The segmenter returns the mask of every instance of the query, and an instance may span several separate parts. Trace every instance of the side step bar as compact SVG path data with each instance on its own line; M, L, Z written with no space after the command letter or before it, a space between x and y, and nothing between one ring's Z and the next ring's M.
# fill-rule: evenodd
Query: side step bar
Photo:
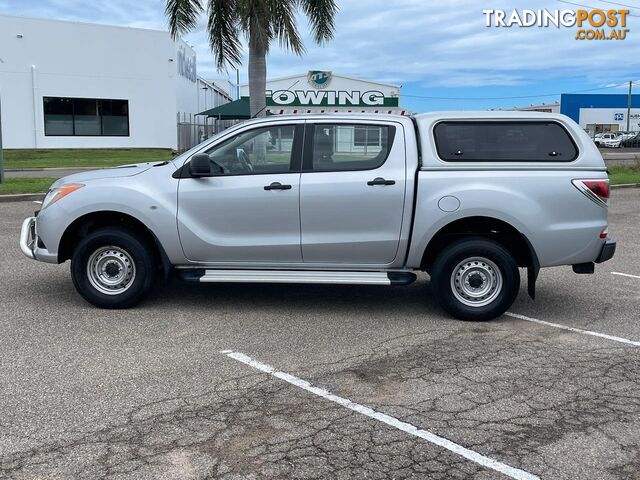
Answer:
M216 270L194 269L180 269L176 271L182 280L205 283L294 283L317 284L344 284L367 285L407 285L414 282L417 277L413 272L383 272L361 271L326 271L272 270Z

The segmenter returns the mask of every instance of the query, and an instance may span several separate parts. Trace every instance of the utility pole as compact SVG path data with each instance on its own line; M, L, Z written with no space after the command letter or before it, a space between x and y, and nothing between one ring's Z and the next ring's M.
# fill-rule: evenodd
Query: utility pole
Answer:
M630 130L630 117L632 101L632 81L629 81L628 100L627 116L626 127L626 131L629 132Z

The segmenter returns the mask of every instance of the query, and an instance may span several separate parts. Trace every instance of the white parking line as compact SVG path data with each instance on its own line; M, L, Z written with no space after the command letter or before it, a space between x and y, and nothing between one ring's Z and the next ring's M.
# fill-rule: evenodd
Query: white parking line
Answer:
M515 468L468 449L447 439L416 427L410 424L361 404L353 402L348 399L338 396L324 389L312 385L308 382L292 375L278 370L271 366L257 361L242 353L225 350L222 353L231 358L263 372L271 375L300 388L356 412L384 423L395 428L439 446L476 463L484 467L497 471L517 480L539 480L539 477L520 469Z
M633 278L640 279L640 276L636 275L627 274L618 272L611 272L611 274L621 276Z
M635 341L624 338L591 331L554 323L510 312L506 312L505 315L515 318L544 325L569 331L582 334L589 335L606 339L633 346L640 347L640 341Z

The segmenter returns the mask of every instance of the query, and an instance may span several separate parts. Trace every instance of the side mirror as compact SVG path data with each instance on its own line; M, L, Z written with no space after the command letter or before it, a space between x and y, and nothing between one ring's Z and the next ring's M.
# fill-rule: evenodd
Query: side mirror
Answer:
M197 154L192 157L189 163L189 172L191 176L196 178L201 177L211 176L211 161L209 155L205 153Z

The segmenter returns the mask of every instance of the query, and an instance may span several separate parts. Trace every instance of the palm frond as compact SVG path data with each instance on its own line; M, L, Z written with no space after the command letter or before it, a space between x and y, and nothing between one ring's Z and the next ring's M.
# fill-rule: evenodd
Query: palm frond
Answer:
M305 50L304 45L297 28L295 15L297 8L297 0L270 0L267 5L268 9L269 21L274 37L277 37L281 47L285 49L289 49L298 55L302 55Z
M235 0L208 0L208 34L210 47L212 51L218 68L221 69L227 64L237 68L241 63L242 57L242 45L240 39L240 26L238 8L242 2Z
M165 13L169 21L169 29L171 34L174 39L180 35L191 30L196 26L198 17L203 10L201 0L167 0L166 4Z
M314 40L319 44L323 44L324 42L333 38L335 27L335 15L338 10L335 0L299 0L299 4L308 19L314 36Z

